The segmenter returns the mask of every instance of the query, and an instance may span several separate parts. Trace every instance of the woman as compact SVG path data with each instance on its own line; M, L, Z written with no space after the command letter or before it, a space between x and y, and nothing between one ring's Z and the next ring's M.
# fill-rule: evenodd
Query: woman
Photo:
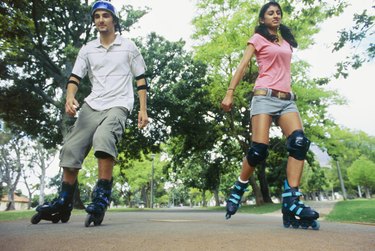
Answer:
M221 104L224 111L230 111L233 104L233 98L236 87L242 78L251 57L255 54L259 69L259 74L254 86L254 94L251 104L252 145L242 163L242 171L231 192L230 197L227 202L227 220L236 212L240 204L242 195L247 187L249 178L253 174L255 166L265 160L268 156L269 132L272 121L279 125L287 139L287 149L289 153L287 168L287 179L284 183L283 204L282 209L284 226L288 227L291 225L296 228L301 225L304 229L311 225L314 229L319 229L319 224L316 220L319 214L299 201L301 194L298 190L301 178L305 158L309 148L310 142L304 134L301 120L295 102L296 97L291 91L291 73L290 68L292 52L292 47L297 47L297 43L289 29L281 23L283 13L279 4L275 2L269 2L262 7L259 14L259 25L255 28L255 33L250 39L241 61L235 73L227 90L226 95Z

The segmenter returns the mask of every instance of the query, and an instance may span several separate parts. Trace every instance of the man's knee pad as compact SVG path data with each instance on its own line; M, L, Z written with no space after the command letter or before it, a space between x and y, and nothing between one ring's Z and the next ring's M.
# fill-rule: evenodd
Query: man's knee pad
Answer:
M305 138L304 132L301 130L295 130L287 139L287 149L289 153L289 156L293 157L298 160L304 160L306 157L311 142L310 141L306 136Z
M252 146L249 150L246 157L249 164L253 167L260 163L268 157L268 145L266 144L261 143L253 142Z

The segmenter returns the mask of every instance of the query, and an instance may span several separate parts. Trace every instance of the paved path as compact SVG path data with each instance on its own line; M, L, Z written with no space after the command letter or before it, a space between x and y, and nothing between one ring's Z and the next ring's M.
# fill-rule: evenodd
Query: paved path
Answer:
M87 250L91 251L100 250L129 250L133 251L144 250L223 250L227 251L262 250L375 250L375 226L369 225L334 223L322 221L320 231L297 229L286 229L282 227L280 215L254 215L238 213L229 220L224 220L224 212L214 212L194 210L166 210L164 211L125 212L108 212L101 226L85 228L83 223L86 215L74 215L67 224L54 224L43 221L36 225L29 224L29 220L23 220L0 223L0 250L4 251L13 250Z

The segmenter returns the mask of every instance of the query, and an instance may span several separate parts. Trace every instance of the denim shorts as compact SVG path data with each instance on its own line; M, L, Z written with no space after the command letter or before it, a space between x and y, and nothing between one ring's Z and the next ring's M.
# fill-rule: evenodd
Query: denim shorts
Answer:
M283 100L276 97L272 97L269 92L266 96L253 96L251 103L250 110L250 117L260 114L266 114L271 115L274 121L278 121L276 120L282 115L286 113L295 112L299 112L294 100Z
M125 127L125 123L128 115L128 110L123 107L115 107L102 111L93 110L90 106L84 103L79 112L79 115L74 125L70 129L64 140L64 144L60 153L60 167L73 168L80 169L85 158L93 146L94 152L103 152L110 155L116 160L118 153L116 144L122 139Z

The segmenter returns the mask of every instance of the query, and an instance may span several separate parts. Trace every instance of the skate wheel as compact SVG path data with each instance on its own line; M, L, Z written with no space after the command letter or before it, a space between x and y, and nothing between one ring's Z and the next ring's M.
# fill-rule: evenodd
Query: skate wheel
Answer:
M289 228L291 224L289 223L291 222L283 222L283 226L286 228Z
M61 222L64 223L68 222L70 218L70 215L64 215L62 216L61 217Z
M60 215L57 214L57 215L52 216L52 220L51 218L52 223L56 224L57 223L60 221Z
M299 228L300 224L297 222L292 222L292 227L295 229Z
M34 224L38 224L41 220L41 216L38 212L37 214L33 215L31 219L31 223Z
M313 221L311 226L313 230L319 230L320 226L320 223L317 221Z
M226 220L230 219L231 218L231 214L227 213L225 216Z
M98 226L101 225L102 222L104 218L104 214L103 214L99 216L97 214L96 216L98 217L95 217L94 222L94 226Z
M307 229L308 228L308 224L306 223L301 223L301 228L303 229Z
M86 217L85 222L85 227L89 227L92 221L92 218L90 214L89 213Z

